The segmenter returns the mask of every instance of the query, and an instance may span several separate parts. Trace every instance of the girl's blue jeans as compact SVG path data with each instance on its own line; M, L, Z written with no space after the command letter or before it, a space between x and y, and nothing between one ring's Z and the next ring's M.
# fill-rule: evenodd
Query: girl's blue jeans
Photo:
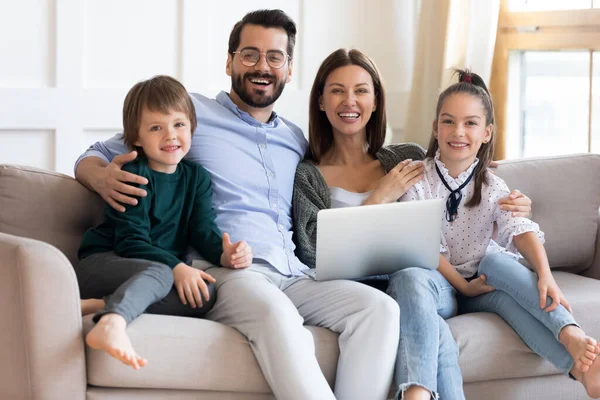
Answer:
M568 325L577 325L573 317L562 305L552 312L547 312L540 308L537 275L512 258L502 253L494 253L483 258L479 266L478 274L484 274L495 291L475 297L461 296L438 271L418 268L410 268L399 271L392 275L388 288L388 294L396 300L400 307L400 338L396 364L395 379L398 385L397 397L412 385L422 386L432 393L432 398L451 399L464 399L462 376L458 362L458 347L445 320L460 313L487 312L495 313L506 321L532 350L552 363L563 373L568 374L575 361L558 340L558 336L562 328ZM548 297L548 305L553 301Z

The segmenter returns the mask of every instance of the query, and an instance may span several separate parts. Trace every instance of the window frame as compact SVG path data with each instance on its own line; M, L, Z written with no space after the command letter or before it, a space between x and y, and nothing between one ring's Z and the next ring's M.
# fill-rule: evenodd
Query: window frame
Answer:
M593 58L590 54L594 51L600 51L600 9L596 8L571 10L543 11L522 11L514 12L508 10L508 0L501 0L499 17L490 84L490 91L495 103L496 125L496 142L495 159L504 159L506 155L507 99L508 93L509 54L513 50L551 51L562 50L588 50L590 55L589 76L590 74L588 133L588 153L592 149L592 112Z

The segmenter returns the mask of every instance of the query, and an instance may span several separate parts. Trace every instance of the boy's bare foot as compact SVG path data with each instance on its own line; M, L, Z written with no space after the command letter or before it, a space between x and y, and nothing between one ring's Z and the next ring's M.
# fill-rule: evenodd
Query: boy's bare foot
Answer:
M574 367L582 372L587 372L595 361L598 355L598 344L596 340L588 336L578 327L574 325L569 325L562 329L559 335L559 340L565 347L574 360Z
M587 393L590 398L596 399L600 398L600 362L598 361L592 364L587 372L582 372L575 367L575 366L571 369L571 373L576 379L582 383Z
M121 315L110 313L102 316L94 328L90 331L86 337L86 342L92 349L103 350L113 357L130 366L137 370L147 364L147 360L137 355L126 332L126 321Z
M88 315L89 314L93 314L103 309L105 304L104 300L102 299L83 299L80 301L81 305L81 310L82 316Z

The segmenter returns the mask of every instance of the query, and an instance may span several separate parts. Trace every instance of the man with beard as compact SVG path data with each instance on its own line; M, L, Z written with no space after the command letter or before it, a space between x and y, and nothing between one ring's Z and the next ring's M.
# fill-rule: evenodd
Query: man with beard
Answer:
M214 100L192 93L198 122L187 159L201 163L211 176L216 222L221 231L229 233L233 242L243 237L254 250L253 264L245 270L211 266L206 271L216 278L218 291L216 303L207 317L235 328L248 338L260 367L275 396L280 399L385 399L391 382L399 332L399 311L395 302L382 292L353 281L316 282L311 276L310 269L295 257L292 239L291 204L295 171L307 148L307 142L300 129L274 112L273 106L292 76L296 28L294 22L281 10L258 10L248 14L235 25L230 35L226 71L232 81L230 93L222 92ZM143 178L121 171L121 166L137 157L135 152L127 153L120 134L106 141L94 144L79 159L75 169L77 179L89 188L97 192L115 209L124 210L123 204L136 205L135 196L145 196L145 191L139 186L147 183ZM340 353L334 392L330 388L317 363L313 338L303 323L328 328L339 334ZM187 306L172 304L173 309Z

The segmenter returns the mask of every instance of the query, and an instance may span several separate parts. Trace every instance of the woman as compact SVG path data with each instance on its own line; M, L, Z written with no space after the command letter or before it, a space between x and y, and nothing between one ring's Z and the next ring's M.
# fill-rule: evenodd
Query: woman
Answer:
M379 72L373 61L360 51L339 49L328 56L320 66L311 91L309 110L309 150L304 161L298 165L294 187L293 210L296 252L301 261L311 267L315 266L317 214L322 209L394 202L422 177L423 169L422 163L413 161L424 159L425 151L417 144L402 144L383 147L386 127L385 94ZM401 337L398 351L395 378L398 388L397 396L403 395L405 399L429 398L433 394L420 386L410 385L410 358L413 354L407 354L407 348L418 348L419 344L409 345ZM462 393L462 380L459 369L444 368L440 364L436 390L444 398L459 398L456 393ZM515 215L526 216L530 213L530 199L518 192L513 192L509 197L502 200L502 209L512 211ZM457 365L458 350L450 331L446 329L439 340L440 354L448 354L448 365ZM407 360L409 369L404 368ZM395 297L392 289L389 294Z

